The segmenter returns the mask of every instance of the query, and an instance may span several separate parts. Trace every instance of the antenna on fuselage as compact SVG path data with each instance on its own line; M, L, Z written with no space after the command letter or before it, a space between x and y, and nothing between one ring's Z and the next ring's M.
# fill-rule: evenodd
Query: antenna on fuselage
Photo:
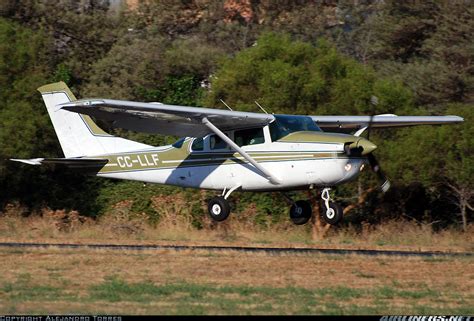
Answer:
M254 101L257 106L265 113L268 114L268 112L256 101Z
M231 111L233 111L231 107L221 99L219 100Z

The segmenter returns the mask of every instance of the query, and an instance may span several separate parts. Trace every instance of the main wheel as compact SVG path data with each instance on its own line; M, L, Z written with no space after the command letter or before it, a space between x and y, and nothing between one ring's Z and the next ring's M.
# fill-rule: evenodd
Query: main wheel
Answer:
M308 222L312 215L312 210L311 205L308 201L302 200L298 200L300 201L297 201L291 206L290 211L290 217L293 223L297 225L302 225Z
M326 206L324 202L323 202L321 210L321 214L323 218L327 223L332 225L336 225L342 221L343 217L343 210L341 206L337 203L330 201L329 204L329 210Z
M230 206L227 200L220 196L219 197L215 197L211 199L208 203L208 210L209 214L213 220L218 221L224 221L229 216L230 212Z

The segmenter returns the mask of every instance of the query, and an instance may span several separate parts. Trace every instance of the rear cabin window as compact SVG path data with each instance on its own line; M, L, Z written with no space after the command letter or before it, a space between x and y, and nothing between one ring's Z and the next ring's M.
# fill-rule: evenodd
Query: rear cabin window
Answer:
M239 147L249 145L253 145L260 144L264 143L264 137L263 128L253 128L255 129L251 129L239 130L234 132L234 141Z
M227 143L220 138L220 137L216 135L212 135L211 137L210 135L210 149L213 150L223 149L227 149L228 147Z
M194 139L194 140L191 147L193 151L203 151L204 143L203 138L201 137Z

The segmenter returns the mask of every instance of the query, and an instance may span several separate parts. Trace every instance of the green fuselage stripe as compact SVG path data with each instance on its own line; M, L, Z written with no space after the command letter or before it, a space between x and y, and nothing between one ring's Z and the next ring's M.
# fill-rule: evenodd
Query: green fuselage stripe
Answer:
M100 173L111 173L135 171L146 170L171 169L188 167L242 164L249 163L243 157L236 153L191 153L184 157L173 152L160 152L147 152L104 156L108 159L108 163L100 170ZM322 159L348 158L346 154L333 152L319 152L309 151L307 152L250 152L249 154L259 163L290 161L296 161Z

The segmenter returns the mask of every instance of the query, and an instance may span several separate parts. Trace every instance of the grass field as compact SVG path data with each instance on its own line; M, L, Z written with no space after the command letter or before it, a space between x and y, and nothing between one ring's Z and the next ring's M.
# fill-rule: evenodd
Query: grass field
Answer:
M30 250L1 249L0 254L2 269L0 276L0 314L55 313L122 314L403 314L474 314L474 258L420 258L317 255L272 255L261 253L243 254L230 251L221 253L202 251L148 251L144 252L91 250L60 250L56 249Z
M10 249L2 248L0 252L0 314L70 314L360 314L474 314L474 257L410 257L310 254L312 255L222 252L157 250L140 252L103 250ZM329 230L324 238L315 235L314 225L296 226L284 223L265 228L232 217L226 222L199 230L192 228L188 221L177 215L164 217L157 226L151 227L141 219L113 218L97 220L83 219L72 213L47 211L41 214L24 217L14 210L0 216L0 242L97 243L120 244L156 244L311 247L452 251L474 252L474 225L465 233L452 229L436 232L430 226L403 222L391 222L359 230L349 227Z

